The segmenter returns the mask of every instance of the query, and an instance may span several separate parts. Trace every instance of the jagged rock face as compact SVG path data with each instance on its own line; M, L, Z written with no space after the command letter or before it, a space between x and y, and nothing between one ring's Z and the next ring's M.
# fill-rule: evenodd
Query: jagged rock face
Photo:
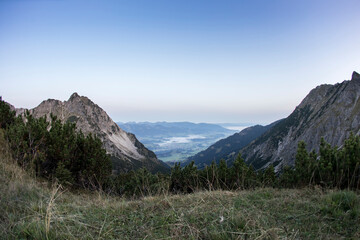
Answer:
M41 117L46 115L48 120L50 117L50 113L56 116L63 122L71 122L76 124L77 129L82 131L85 135L90 133L94 134L102 140L104 147L112 157L116 172L117 171L127 171L141 167L145 167L152 172L162 171L163 172L168 170L166 164L157 159L156 155L142 144L137 139L133 134L124 131L107 115L105 111L86 97L80 96L76 93L71 95L68 101L62 101L50 99L42 102L40 105L29 111L35 117ZM17 110L17 114L23 113L23 109Z
M284 164L290 165L294 164L298 141L304 140L307 145L307 151L318 150L322 137L333 146L341 146L350 133L360 134L360 75L354 71L351 81L346 81L333 85L321 85L312 90L305 98L289 117L281 121L254 142L243 149L242 153L247 163L252 164L255 168L260 169L266 167L270 164L274 164L276 171L279 171Z

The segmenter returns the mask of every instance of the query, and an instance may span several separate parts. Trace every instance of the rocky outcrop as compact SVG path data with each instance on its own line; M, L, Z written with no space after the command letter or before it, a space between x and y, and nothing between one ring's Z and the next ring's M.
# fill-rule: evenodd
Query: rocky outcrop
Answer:
M35 117L47 116L50 121L50 114L54 115L63 122L71 122L76 124L77 129L82 131L85 135L90 133L94 134L102 140L104 147L111 156L112 158L115 171L128 171L142 167L146 167L149 171L154 172L160 171L163 172L169 171L167 165L158 159L154 153L146 148L143 144L138 141L134 134L128 133L124 131L109 117L105 111L86 97L73 93L68 101L63 102L58 100L50 99L43 101L40 105L29 111ZM17 114L23 113L25 109L18 109Z
M350 133L360 134L360 75L354 71L351 81L346 81L333 85L321 85L312 90L296 108L291 115L277 124L267 132L242 150L242 154L246 162L258 169L266 167L270 164L274 165L278 172L284 164L290 165L294 164L298 141L306 141L308 151L313 149L318 150L320 143L322 137L333 146L341 146Z

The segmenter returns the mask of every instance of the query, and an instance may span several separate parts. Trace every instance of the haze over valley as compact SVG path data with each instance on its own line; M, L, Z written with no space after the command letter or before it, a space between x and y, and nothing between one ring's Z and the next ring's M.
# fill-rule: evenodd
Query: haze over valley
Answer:
M245 128L246 124L220 124L214 124L183 122L155 122L157 123L143 122L136 123L134 122L130 122L126 123L118 123L119 126L126 131L134 133L145 146L155 152L158 158L166 162L178 162L183 161L214 143L218 140L226 137L238 131L230 128L234 128L238 129ZM230 127L221 127L225 125Z

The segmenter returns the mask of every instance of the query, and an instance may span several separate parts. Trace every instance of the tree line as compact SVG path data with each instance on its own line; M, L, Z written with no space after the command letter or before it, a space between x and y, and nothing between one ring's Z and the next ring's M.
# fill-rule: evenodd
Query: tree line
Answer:
M153 174L144 168L116 175L111 174L112 167L110 158L106 153L99 138L90 134L86 136L80 131L76 131L75 123L63 123L54 116L47 121L46 117L36 119L27 112L24 117L15 117L15 114L6 103L1 100L0 107L0 127L4 129L15 160L24 168L38 176L47 178L51 180L57 179L61 184L75 187L96 188L112 194L130 197L146 196L164 193L189 193L201 190L232 190L251 189L262 187L297 188L316 185L329 188L354 189L360 189L360 137L351 134L342 147L333 147L322 138L319 148L319 153L307 151L305 142L299 141L294 166L283 166L278 173L275 173L274 166L270 165L265 169L255 171L252 165L247 165L240 153L230 167L225 160L221 160L218 165L214 162L203 169L198 169L193 162L182 168L178 163L171 170L171 174Z
M317 154L314 150L309 153L306 149L306 143L302 141L299 142L295 161L295 168L285 167L282 172L284 185L288 187L300 187L308 185L318 185L331 188L350 189L360 189L360 137L351 133L349 137L344 142L343 147L333 147L322 138L319 147L319 153Z
M273 165L269 165L266 169L255 171L252 165L247 165L239 153L232 165L228 166L225 160L220 160L218 166L215 162L201 170L197 168L193 162L182 168L179 163L172 168L170 175L156 174L152 174L145 169L123 173L108 180L113 181L108 186L108 190L114 191L118 194L134 197L135 196L143 196L157 194L163 192L168 192L177 194L182 193L190 193L201 190L233 190L252 189L262 187L293 188L301 188L311 186L318 186L326 188L332 188L360 190L360 137L351 133L348 139L346 139L342 147L333 147L322 138L319 149L319 155L314 150L309 153L306 149L306 144L302 141L299 142L297 152L295 158L295 166L283 166L276 174Z

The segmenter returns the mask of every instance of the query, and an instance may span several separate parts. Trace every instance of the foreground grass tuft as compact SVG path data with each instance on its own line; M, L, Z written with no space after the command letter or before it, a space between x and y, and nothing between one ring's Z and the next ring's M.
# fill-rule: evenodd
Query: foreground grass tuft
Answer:
M360 198L358 194L350 191L341 191L316 189L275 189L269 188L236 192L222 191L207 191L186 195L165 195L149 197L132 201L121 198L110 197L98 192L81 192L75 193L67 191L59 185L49 186L34 179L12 162L4 142L1 142L0 157L0 225L1 239L360 239L360 212L359 208Z

